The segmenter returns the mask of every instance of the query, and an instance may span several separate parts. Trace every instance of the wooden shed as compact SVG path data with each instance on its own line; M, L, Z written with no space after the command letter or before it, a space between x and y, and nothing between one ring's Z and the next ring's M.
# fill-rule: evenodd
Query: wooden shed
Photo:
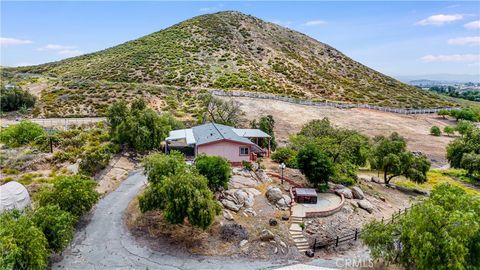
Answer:
M316 204L317 202L317 193L315 189L311 188L295 188L295 200L297 203L312 204Z

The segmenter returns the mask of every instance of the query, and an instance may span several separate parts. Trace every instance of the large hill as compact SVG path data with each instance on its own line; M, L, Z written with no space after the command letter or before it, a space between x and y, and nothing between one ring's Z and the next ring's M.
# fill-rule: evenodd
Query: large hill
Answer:
M103 81L129 83L143 83L186 87L228 89L265 92L325 100L331 100L399 107L432 107L447 106L448 102L384 75L351 59L332 47L298 32L237 12L220 12L213 14L198 16L149 35L97 52L56 62L15 69L21 72L39 73L51 76L78 80Z

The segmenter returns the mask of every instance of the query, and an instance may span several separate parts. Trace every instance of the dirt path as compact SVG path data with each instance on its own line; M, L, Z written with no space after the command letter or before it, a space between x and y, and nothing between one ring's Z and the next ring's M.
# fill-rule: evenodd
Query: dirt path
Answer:
M235 98L241 105L242 110L246 113L247 120L257 119L261 116L270 114L274 116L275 122L275 131L277 139L281 144L285 144L288 140L289 136L297 133L305 123L311 120L328 117L334 125L342 127L356 130L368 136L388 135L392 132L396 131L407 139L409 149L413 151L420 151L428 156L432 162L433 167L441 167L447 165L445 154L446 145L454 138L443 136L437 137L429 135L431 126L436 125L442 129L448 125L455 125L454 121L443 119L433 114L413 115L404 115L365 109L341 109L325 107L317 107L294 104L280 101L248 98Z

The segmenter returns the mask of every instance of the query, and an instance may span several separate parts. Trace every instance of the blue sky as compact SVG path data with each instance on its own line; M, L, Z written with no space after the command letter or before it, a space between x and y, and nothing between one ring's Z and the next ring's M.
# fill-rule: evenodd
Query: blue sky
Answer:
M437 74L471 74L480 76L480 2L441 2L437 1L411 2L339 2L199 2L35 2L1 1L1 65L11 66L37 64L100 50L157 31L194 16L226 10L237 10L297 30L338 49L355 60L386 74L394 76Z

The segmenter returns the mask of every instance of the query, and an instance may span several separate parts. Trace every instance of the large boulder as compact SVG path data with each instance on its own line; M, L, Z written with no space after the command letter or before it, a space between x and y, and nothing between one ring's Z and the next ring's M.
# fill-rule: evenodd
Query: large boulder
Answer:
M288 195L283 195L281 199L280 199L276 202L276 206L280 208L281 209L288 209L286 208L290 207L291 199Z
M245 198L244 205L246 207L253 207L254 203L254 195L250 193L247 194L249 195Z
M235 196L238 203L238 204L242 205L246 202L245 201L248 197L248 193L240 189L235 191L234 196Z
M224 207L228 209L233 211L238 212L242 206L242 205L237 204L230 200L226 199L222 199L221 202Z
M262 183L263 182L272 182L272 179L267 175L265 171L260 169L261 170L257 170L255 173Z
M376 176L372 176L371 179L371 181L377 183L381 183L381 182L380 178Z
M260 235L260 240L263 241L267 241L274 240L275 237L273 233L270 231L266 229L262 230L262 231Z
M226 209L223 210L223 215L225 219L230 221L234 220L233 215Z
M350 191L350 189L345 187L346 188L339 189L334 191L338 194L340 194L344 196L344 198L351 199L353 198L353 194L351 189Z
M79 171L79 166L80 160L77 160L77 162L73 164L71 164L66 167L69 172L73 174L77 174Z
M275 187L269 186L267 192L266 191L266 196L269 201L273 203L275 203L279 200L283 198L283 194L282 192L279 188Z
M352 188L351 191L352 189L353 198L362 200L365 197L363 191L357 186L353 187Z
M240 175L233 175L230 180L229 184L230 188L238 189L239 188L246 188L250 187L252 188L257 186L258 184L258 182L249 175L248 176Z
M10 181L5 184L0 186L0 213L6 211L15 209L20 210L31 207L31 202L29 194L25 186L19 183L14 181Z
M359 200L361 201L357 201L357 203L358 207L359 207L365 210L369 213L372 213L374 211L374 207L373 206L369 201L365 200Z

